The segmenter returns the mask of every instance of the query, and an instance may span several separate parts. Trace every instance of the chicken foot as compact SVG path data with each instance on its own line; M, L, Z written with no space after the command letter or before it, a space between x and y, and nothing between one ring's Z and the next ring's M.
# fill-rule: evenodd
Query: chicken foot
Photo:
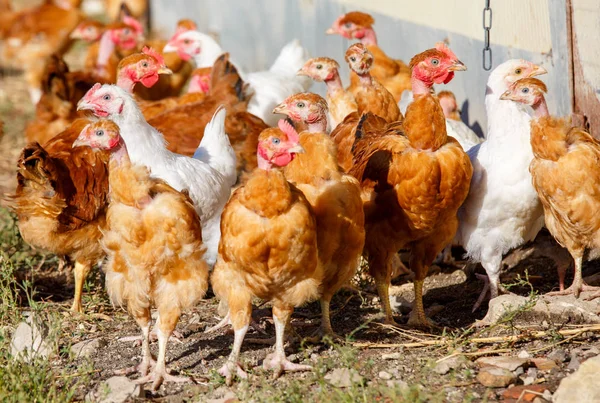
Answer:
M146 376L150 370L154 369L156 365L156 360L152 355L150 351L149 345L149 341L150 325L148 320L148 323L140 326L142 330L142 361L138 365L120 370L114 371L115 375L129 375L133 373L139 373L143 376Z
M586 284L583 280L582 275L582 269L583 255L574 258L575 264L575 274L574 279L572 284L569 288L559 291L551 292L544 294L548 296L553 296L568 295L573 294L577 299L582 291L599 291L600 289L599 287L590 286ZM564 283L564 275L563 277L563 285Z
M156 392L163 382L175 382L179 383L184 382L190 382L190 378L170 375L166 369L166 349L171 331L162 332L159 328L157 332L158 337L159 351L155 366L153 371L139 379L133 381L138 384L143 384L153 381L152 390Z
M284 335L286 327L289 322L293 308L285 307L279 307L275 305L273 308L273 317L276 333L276 338L275 353L269 354L263 362L263 368L266 370L273 369L274 373L273 378L276 379L285 371L299 371L312 370L312 366L293 363L286 358L284 347Z
M309 343L317 343L323 341L323 339L328 338L332 340L338 342L343 341L343 338L336 334L334 332L331 325L330 316L330 308L331 296L328 297L324 296L320 299L321 311L321 315L322 317L320 326L314 334L310 337L303 339Z
M228 316L225 316L230 318L234 331L234 341L231 352L226 362L217 372L225 378L227 387L232 385L234 374L243 379L247 379L248 375L244 370L239 363L239 357L242 345L250 323L252 310L251 297L248 293L242 291L234 294L235 290L230 290L230 295L236 295L236 298L230 299Z

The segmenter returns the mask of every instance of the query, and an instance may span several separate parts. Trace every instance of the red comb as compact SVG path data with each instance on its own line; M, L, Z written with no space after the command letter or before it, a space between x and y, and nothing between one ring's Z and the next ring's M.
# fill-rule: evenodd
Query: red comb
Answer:
M85 93L84 99L88 100L96 91L100 89L102 85L100 83L96 83L90 88L86 94Z
M152 57L161 65L165 64L163 56L159 53L150 47L146 46L145 45L141 52Z
M123 18L123 22L127 25L131 26L138 34L143 34L144 30L143 27L139 21L134 18L130 16L124 16Z
M440 42L436 43L435 47L438 51L442 52L447 56L453 60L457 60L458 59L457 57L449 47L443 42Z
M278 126L280 130L286 134L289 140L295 143L299 143L299 136L298 134L292 125L287 121L283 119L279 119Z

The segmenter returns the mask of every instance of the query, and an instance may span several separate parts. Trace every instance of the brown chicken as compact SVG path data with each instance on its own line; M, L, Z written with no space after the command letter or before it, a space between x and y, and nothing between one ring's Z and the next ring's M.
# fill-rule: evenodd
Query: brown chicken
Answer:
M341 79L339 75L339 65L335 60L324 57L321 57L308 60L298 74L307 76L316 81L321 81L325 83L327 87L327 103L329 111L329 121L331 128L335 128L349 114L358 110L357 104L353 94L343 88Z
M116 20L124 13L142 21L143 24L147 24L148 20L148 0L105 0L106 8L106 12L110 20Z
M282 171L275 168L287 165L294 159L295 154L302 151L297 137L290 137L279 129L271 127L260 134L258 149L258 169L253 172L246 183L235 191L225 208L221 220L221 239L219 245L219 255L211 279L213 290L217 296L228 303L229 309L228 317L233 325L235 338L231 354L219 372L230 386L235 373L241 378L248 377L239 363L239 356L244 337L250 323L253 297L272 301L276 336L276 352L266 357L263 366L267 369L274 369L276 377L284 371L311 370L311 366L295 364L287 360L284 349L284 332L295 307L318 298L322 274L317 263L317 234L316 221L310 205L303 194L286 180Z
M375 57L373 68L371 73L394 97L397 103L399 101L404 90L411 90L411 73L409 68L405 63L400 60L391 59L377 44L377 38L374 30L372 26L375 22L372 16L362 12L354 11L345 14L338 18L326 32L329 34L338 34L348 39L358 39L371 53ZM357 75L351 72L350 79L351 83L350 88L354 88L359 83L359 79Z
M310 93L300 93L288 98L273 111L288 115L294 122L298 121L307 125L308 130L299 134L300 144L306 152L297 156L284 169L285 178L302 191L313 209L317 224L318 261L323 273L321 296L322 321L320 330L321 336L335 337L330 320L330 303L334 294L356 274L365 242L364 219L359 183L355 178L343 172L337 162L335 146L332 140L325 132L327 124L327 105L323 97ZM286 122L285 131L292 137L297 136L293 127Z
M530 166L533 183L544 209L545 225L560 245L567 248L575 263L575 276L572 285L566 290L548 293L547 295L563 295L574 294L577 298L582 291L596 291L600 288L587 285L582 278L582 267L584 254L587 249L595 250L600 247L600 216L596 213L600 207L600 143L592 136L581 128L572 127L569 120L550 117L545 99L546 87L543 82L535 78L525 78L515 82L499 99L518 101L533 108L535 118L531 122L531 144L534 156ZM564 283L564 272L560 272L561 290ZM592 298L600 297L600 293L595 293Z
M357 104L359 113L371 112L381 117L389 122L401 121L403 117L399 109L397 102L389 91L371 76L370 72L373 62L373 57L363 44L357 43L348 48L345 55L345 59L348 63L351 70L357 74L360 82L349 90L353 94Z
M106 289L114 305L125 306L142 330L142 361L135 369L143 375L136 383L153 382L152 389L156 391L163 381L183 382L188 379L172 376L167 372L165 363L167 342L175 327L183 310L193 306L204 296L208 285L208 267L203 258L204 253L200 221L189 195L177 191L160 179L150 178L150 171L144 166L131 164L124 141L120 138L118 126L110 120L99 120L85 127L72 146L84 146L110 153L109 172L110 202L106 215L107 227L102 243L109 257L106 269ZM159 350L157 361L154 360L149 349L149 338L152 306L157 308L159 316L157 321Z
M245 111L250 97L235 67L230 63L228 53L219 57L212 68L210 92L202 102L195 103L179 106L148 120L148 123L163 133L168 143L169 150L181 154L190 156L194 154L202 138L206 126L219 106L224 105L227 110L227 116L225 122L225 128L236 154L238 172L243 171L250 172L256 165L256 148L259 133L268 127L262 120Z
M460 114L455 96L451 91L440 91L437 95L438 99L443 111L446 118L457 121L461 121Z
M105 255L99 242L102 235L101 230L104 226L109 186L108 181L108 153L103 151L95 152L87 147L72 147L73 143L83 128L90 122L86 119L78 119L67 129L53 138L42 147L37 143L30 143L23 150L19 159L17 169L17 192L11 197L19 222L18 226L23 239L33 246L61 256L70 256L75 262L74 272L75 278L75 296L71 310L82 313L81 297L84 283L89 270Z
M55 54L51 56L48 60L42 81L42 95L36 107L36 115L34 120L28 123L25 129L25 134L28 142L37 142L43 145L56 135L64 130L79 116L76 109L77 103L86 92L97 82L103 81L89 73L81 72L70 72L68 66L60 56Z
M411 250L410 267L415 273L415 299L409 321L410 325L426 327L432 326L425 315L422 298L423 283L429 267L439 252L453 239L458 225L457 211L467 196L472 173L472 167L468 157L458 142L446 134L445 119L437 98L429 93L433 83L447 83L453 78L454 71L467 69L445 45L439 43L435 49L430 49L414 57L411 61L414 101L408 108L403 124L404 134L397 123L389 125L388 129L371 133L365 130L365 125L373 115L367 115L356 132L355 163L350 172L361 182L365 214L366 243L364 252L369 262L369 270L375 280L388 323L394 323L388 293L391 271L391 260L398 250L406 248ZM372 127L377 127L380 123L376 122Z
M45 0L41 5L16 13L11 19L9 28L5 30L6 45L4 49L4 59L12 61L15 67L25 70L25 79L28 85L32 101L36 104L41 95L40 84L47 58L54 53L61 55L67 51L71 44L69 33L75 28L82 18L79 8L82 0Z

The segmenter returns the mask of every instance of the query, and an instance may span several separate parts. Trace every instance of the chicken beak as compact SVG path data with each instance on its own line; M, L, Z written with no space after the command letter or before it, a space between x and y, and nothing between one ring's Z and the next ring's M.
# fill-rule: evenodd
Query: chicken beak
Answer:
M76 30L72 32L71 33L69 36L70 39L82 39L83 37L80 31L78 30Z
M337 34L337 30L335 28L331 27L329 28L324 32L329 35Z
M308 76L308 74L304 68L304 67L297 71L296 75L301 76Z
M466 65L462 62L460 60L456 60L449 68L450 71L466 71L467 69Z
M275 114L280 114L287 115L289 111L286 104L285 103L281 103L274 108L272 113Z
M537 65L536 64L532 72L529 76L530 77L532 77L540 75L547 74L547 71L544 67Z
M299 144L295 146L289 149L288 148L288 153L295 153L293 154L305 153L305 149Z
M171 75L173 74L173 71L165 66L162 67L157 70L157 72L158 74Z
M85 145L84 140L79 137L72 143L72 148L79 147L79 146L83 146Z
M77 107L77 109L78 111L83 110L92 110L94 109L93 105L88 102L84 99L82 99L78 102Z
M500 96L500 100L511 100L511 91L509 90L507 90Z
M163 52L166 53L173 52L177 52L178 50L178 48L170 42L163 48Z

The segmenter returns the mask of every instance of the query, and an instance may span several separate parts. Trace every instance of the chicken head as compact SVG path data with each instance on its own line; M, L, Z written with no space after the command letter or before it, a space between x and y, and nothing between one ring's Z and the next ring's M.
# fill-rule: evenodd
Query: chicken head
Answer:
M79 110L90 110L95 115L102 118L120 114L123 110L125 104L125 100L119 88L113 85L103 85L96 83L84 96L79 102L77 108Z
M258 166L260 169L269 170L274 166L279 167L283 167L290 163L296 154L304 152L304 150L299 143L299 135L291 125L284 120L280 120L278 124L278 128L270 128L265 130L260 134L259 139L257 153Z
M319 57L317 58L313 58L308 60L303 67L299 70L297 74L300 75L307 76L316 81L327 81L333 79L337 73L340 66L339 66L338 62L333 59L325 57Z
M89 20L82 22L71 32L70 37L72 39L79 39L84 41L90 43L94 42L100 39L104 31L104 27L102 23L92 20Z
M361 12L353 11L345 14L337 18L330 28L326 32L326 34L338 34L348 39L361 39L366 35L369 30L372 30L372 25L375 21L371 15Z
M345 54L345 59L349 66L355 73L359 74L364 74L368 73L371 68L373 64L374 58L372 54L362 43L357 43L350 46L347 50Z
M540 80L532 77L519 80L512 84L510 88L500 96L500 100L510 100L522 103L526 105L533 106L542 101L547 90L546 85Z
M443 43L438 43L435 48L430 49L417 55L411 59L409 66L412 70L412 77L426 86L428 92L430 87L434 84L446 84L451 81L454 76L454 71L463 71L467 69L466 67L448 47ZM415 92L413 87L413 93Z
M327 113L328 107L326 101L319 95L312 93L299 93L289 97L276 107L272 112L289 116L294 122L302 122L308 125L320 125L319 132L324 132L327 127Z
M176 52L183 61L188 61L195 55L200 54L202 47L202 38L198 31L190 30L178 30L163 49L164 52Z
M77 138L73 143L73 147L84 146L88 146L93 149L98 150L111 150L119 144L121 138L119 128L113 121L107 120L99 120L89 124L84 127Z
M119 80L125 78L133 84L140 81L145 87L150 88L158 82L159 78L159 74L174 74L168 67L167 69L164 59L162 55L149 47L144 47L141 53L137 53L129 56L121 60L118 67L119 73L118 72Z

